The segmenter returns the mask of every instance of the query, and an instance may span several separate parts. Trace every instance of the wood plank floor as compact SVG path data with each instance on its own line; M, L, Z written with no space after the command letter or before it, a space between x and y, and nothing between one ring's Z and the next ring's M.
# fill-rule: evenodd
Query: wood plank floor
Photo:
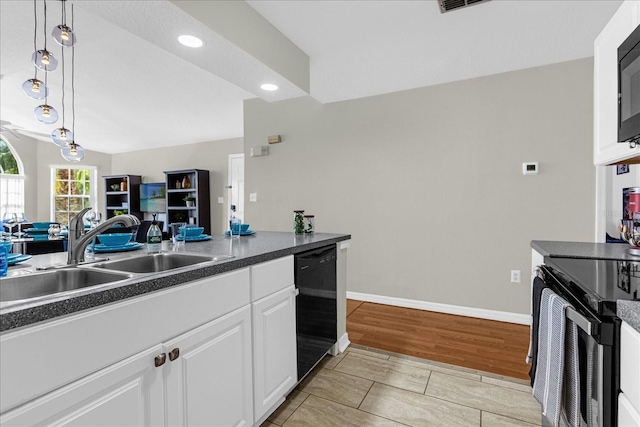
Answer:
M347 331L351 342L360 345L450 364L515 378L528 380L529 365L525 361L529 343L529 326L399 307L352 300L347 300Z

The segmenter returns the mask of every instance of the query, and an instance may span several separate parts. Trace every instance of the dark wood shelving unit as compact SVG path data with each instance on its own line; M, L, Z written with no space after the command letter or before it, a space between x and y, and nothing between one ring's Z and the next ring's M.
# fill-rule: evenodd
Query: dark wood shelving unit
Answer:
M211 234L210 200L209 177L209 171L200 169L183 169L185 170L165 171L166 191L166 206L167 220L169 224L176 222L184 222L189 223L191 218L194 223L199 226L204 227L203 233ZM194 198L194 206L186 206L184 199L187 195ZM184 188L185 176L188 181L188 188Z
M106 220L116 215L116 211L132 214L140 219L143 218L140 208L140 186L142 177L138 175L131 175L126 174L122 175L117 175L103 176L105 187L105 208ZM126 183L126 189L121 190L121 185L124 179ZM118 191L112 188L113 185L118 185Z

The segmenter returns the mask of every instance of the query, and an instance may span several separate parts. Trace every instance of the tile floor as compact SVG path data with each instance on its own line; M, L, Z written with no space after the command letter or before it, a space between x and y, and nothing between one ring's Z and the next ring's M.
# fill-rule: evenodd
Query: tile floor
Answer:
M540 425L540 406L531 394L531 389L525 381L503 377L444 364L352 345L343 353L335 357L327 356L289 396L285 402L260 427L345 426L466 426L497 427L516 426L531 427Z

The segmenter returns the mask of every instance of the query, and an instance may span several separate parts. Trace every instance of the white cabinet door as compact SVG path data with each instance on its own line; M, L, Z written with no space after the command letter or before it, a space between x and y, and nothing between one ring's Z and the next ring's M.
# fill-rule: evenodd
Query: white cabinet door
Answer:
M95 426L125 427L140 426L164 426L164 401L162 367L155 368L154 357L164 352L159 345L115 364L3 414L0 418L0 426L34 426L46 425L86 427Z
M594 42L594 165L605 165L633 158L640 160L640 144L631 150L628 143L617 143L618 115L618 69L617 50L620 45L640 23L640 3L635 1L626 1L621 6Z
M632 405L626 397L626 393L620 393L618 396L618 427L636 427L640 426L640 415Z
M246 306L184 334L164 344L168 359L165 369L168 426L240 426L253 425L251 347L251 316L250 305Z
M253 318L254 372L254 390L255 420L257 421L270 409L284 398L297 381L296 336L296 314L295 287L292 285L252 304Z

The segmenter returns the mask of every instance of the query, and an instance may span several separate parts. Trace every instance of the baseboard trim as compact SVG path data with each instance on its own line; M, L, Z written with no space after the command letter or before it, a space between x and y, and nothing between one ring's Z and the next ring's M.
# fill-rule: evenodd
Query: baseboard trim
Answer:
M345 351L347 347L351 344L348 338L348 333L345 332L338 340L336 344L331 348L329 352L332 356L336 356L341 353Z
M353 292L348 291L346 295L348 299L377 303L401 307L418 309L428 311L472 317L518 324L531 325L531 316L523 314L491 310L469 307L445 304L416 300Z

